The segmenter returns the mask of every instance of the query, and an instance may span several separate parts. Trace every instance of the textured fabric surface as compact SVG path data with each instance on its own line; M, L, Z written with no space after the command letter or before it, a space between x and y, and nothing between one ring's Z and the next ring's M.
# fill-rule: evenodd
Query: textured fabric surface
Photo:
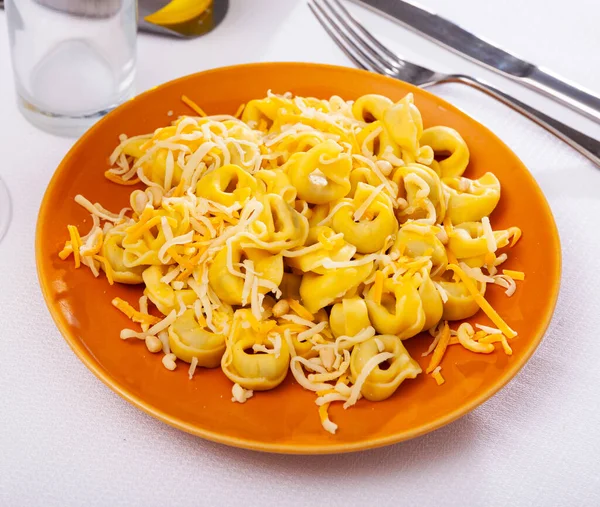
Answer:
M225 447L184 434L145 415L105 387L75 357L57 331L44 304L37 282L34 257L34 231L39 204L52 172L73 142L35 130L17 113L10 71L5 16L0 12L0 172L15 200L12 226L0 246L0 506L161 505L337 505L536 506L600 506L600 385L596 368L600 354L600 272L595 265L600 245L596 222L600 212L600 171L546 132L491 99L458 85L440 87L435 92L467 111L498 134L524 160L546 194L559 226L563 251L563 279L556 315L541 346L520 374L496 396L461 420L419 439L386 448L349 455L310 457L268 455ZM207 37L187 42L140 35L138 89L143 90L169 79L206 68L249 61L298 60L350 64L319 27L303 1L236 0L222 26ZM597 62L598 32L596 26L600 8L594 0L571 0L569 9L550 9L544 0L498 2L421 0L426 5L518 53L600 92L600 72ZM440 69L474 73L598 138L600 128L536 95L440 49L388 21L352 7L381 39L408 57Z

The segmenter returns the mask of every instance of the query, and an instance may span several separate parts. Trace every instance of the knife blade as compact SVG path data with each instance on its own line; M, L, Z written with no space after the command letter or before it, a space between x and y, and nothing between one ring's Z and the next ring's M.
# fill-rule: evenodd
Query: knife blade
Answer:
M584 115L600 124L600 97L588 90L555 74L551 71L528 62L475 35L452 22L414 3L401 0L351 0L355 3L382 14L443 47L541 93Z

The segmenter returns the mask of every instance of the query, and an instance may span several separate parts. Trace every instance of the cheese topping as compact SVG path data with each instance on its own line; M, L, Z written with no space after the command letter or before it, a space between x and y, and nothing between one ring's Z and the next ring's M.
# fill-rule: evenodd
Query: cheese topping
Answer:
M422 356L431 356L426 372L442 385L441 364L449 346L456 344L476 353L490 353L499 342L507 355L513 352L508 341L517 335L482 296L484 284L500 285L510 297L525 273L497 267L509 260L507 252L522 236L517 226L494 232L488 216L499 198L500 185L490 173L475 181L462 176L468 161L468 149L460 135L450 129L431 127L422 132L420 115L411 93L396 103L384 97L369 94L351 102L335 96L325 100L270 93L240 106L235 114L209 115L188 96L181 99L195 116L179 116L169 125L142 136L121 135L104 174L109 181L131 189L128 207L113 212L79 194L75 199L90 215L92 225L83 237L75 223L67 227L68 238L58 255L90 270L95 277L104 272L108 282L142 286L138 310L125 300L113 297L112 304L139 327L120 331L121 339L142 339L151 353L162 351L164 368L175 370L179 361L189 363L188 376L192 379L199 365L218 364L232 383L232 401L244 403L257 391L273 389L283 381L289 369L299 386L317 393L316 402L324 429L334 434L338 426L328 418L329 404L342 402L346 409L364 397L389 397L389 388L408 355L400 342L428 329L434 340ZM434 316L462 314L465 302L478 305L496 327L462 324L454 331L446 321L432 321ZM453 155L441 161L433 160L439 146L452 146ZM393 368L378 366L389 360Z

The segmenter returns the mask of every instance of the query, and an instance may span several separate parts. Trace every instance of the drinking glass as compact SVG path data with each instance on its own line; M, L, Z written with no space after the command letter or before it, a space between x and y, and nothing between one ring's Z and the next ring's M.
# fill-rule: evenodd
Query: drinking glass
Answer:
M78 136L98 119L122 102L133 96L134 86L137 19L136 0L6 0L9 40L18 104L23 115L36 126L57 135Z

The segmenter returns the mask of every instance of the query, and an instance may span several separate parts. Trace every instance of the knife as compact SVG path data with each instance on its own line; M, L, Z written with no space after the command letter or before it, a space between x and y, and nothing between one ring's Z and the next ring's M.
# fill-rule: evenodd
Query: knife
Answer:
M523 60L514 55L475 35L446 19L413 3L402 0L351 0L356 3L388 17L407 28L456 53L541 93L600 123L600 97L572 82L567 81L550 71Z

